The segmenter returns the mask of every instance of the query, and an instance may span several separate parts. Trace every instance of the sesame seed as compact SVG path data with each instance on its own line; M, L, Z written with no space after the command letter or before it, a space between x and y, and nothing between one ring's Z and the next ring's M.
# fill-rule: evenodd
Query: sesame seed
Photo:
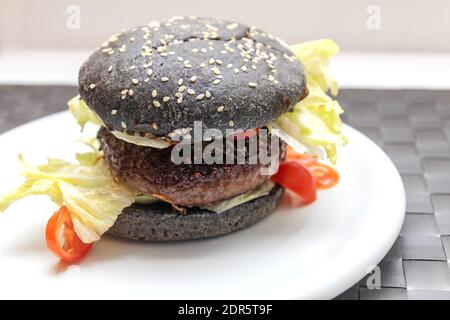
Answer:
M230 120L232 121L229 121L229 125L232 127L234 127L234 121Z
M237 68L235 68L234 71L235 74L237 74L241 71Z
M227 24L227 29L232 30L238 27L239 26L238 23L233 23L228 25Z
M184 58L179 56L177 57L178 61L182 62L183 60L184 62Z
M187 86L181 86L178 88L178 92L182 93L183 92L185 91L186 87Z
M150 80L150 78L147 78L143 81L146 83L148 83Z
M118 35L113 35L115 36L111 36L107 41L111 43L112 43L118 40L118 38L119 40Z
M208 51L206 50L208 49L204 48L200 50L203 52L201 53L205 53Z
M126 95L128 93L128 89L125 89L121 91L121 95Z
M191 50L193 51L191 52L195 53L199 52L199 49L195 48Z
M163 102L167 102L171 99L170 98L169 96L165 96L164 98L163 96Z
M153 100L153 105L158 108L161 106L160 102L156 100Z
M121 124L122 128L126 129L127 127L126 123L122 121Z
M153 74L153 70L152 69L148 69L147 71L147 75L150 76Z
M219 79L215 79L213 82L213 84L218 84L222 81Z
M217 67L213 67L212 69L211 67L211 70L214 74L219 75L221 73L219 69Z
M256 88L257 84L258 83L252 82L250 82L249 81L248 86L252 88Z
M183 97L182 96L178 98L177 101L178 104L181 104L183 100Z
M108 72L111 72L113 70L113 66L112 65L108 68Z
M231 63L227 65L227 68L232 68L233 67L233 63L232 65Z
M185 68L189 69L193 67L192 66L191 64L185 64L185 66L184 64Z
M196 98L196 100L201 100L206 96L203 94L199 94Z
M152 126L153 129L157 130L158 128L158 124L157 123L153 123Z
M210 98L211 96L211 95L210 91L206 91L205 94L206 98Z
M137 66L133 65L132 66L131 65L129 69L132 70L136 69L136 67Z
M157 96L157 90L154 89L152 92L152 96L153 98Z
M162 82L166 82L170 80L169 79L168 77L162 77L161 80Z
M211 65L215 63L215 59L211 58L212 59L209 59L208 63Z
M205 63L201 63L200 66L202 68L206 67L206 64Z
M187 90L188 94L193 95L195 94L195 91L193 89L189 89Z
M223 61L218 59L216 61L217 64L222 65L223 63Z
M242 66L241 69L242 71L247 72L248 72L248 67L246 66Z
M93 84L93 83L89 85L90 90L91 89L95 89L96 85L97 84Z
M115 115L119 112L115 109L111 111L111 115Z
M139 82L139 80L137 79L132 79L131 82L135 85L137 85Z
M179 92L177 92L176 94L175 92L175 97L179 98L183 96L183 94Z
M129 96L133 96L134 92L134 91L130 89L129 91L128 89L128 92Z
M178 85L181 86L183 83L183 79L180 78L178 81Z
M192 76L190 79L191 82L195 82L197 79L197 77L196 76Z
M223 106L219 106L217 110L219 112L223 112L225 107Z

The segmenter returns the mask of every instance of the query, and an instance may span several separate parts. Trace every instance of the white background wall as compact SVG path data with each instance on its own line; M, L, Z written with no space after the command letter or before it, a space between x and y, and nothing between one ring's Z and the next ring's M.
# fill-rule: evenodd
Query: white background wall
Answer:
M189 15L208 16L238 21L256 26L284 39L290 44L318 38L331 37L341 46L341 53L334 59L332 67L342 87L361 88L419 88L450 89L450 0L270 0L63 0L0 0L0 84L76 84L79 67L87 56L100 44L111 35L127 28L176 15ZM72 15L67 13L67 9L75 5L80 11L80 28L71 29L66 26ZM377 17L367 11L374 6L379 10L379 28L369 28Z
M94 48L110 35L125 28L174 15L192 15L209 16L240 21L248 24L257 26L285 39L289 44L315 38L330 37L336 40L344 51L450 51L450 0L344 0L340 1L324 0L186 0L123 0L119 1L105 0L0 0L0 48L90 48ZM70 30L66 27L68 15L66 11L70 4L78 5L81 10L81 29ZM372 30L367 27L367 8L371 5L377 5L381 11L381 30Z

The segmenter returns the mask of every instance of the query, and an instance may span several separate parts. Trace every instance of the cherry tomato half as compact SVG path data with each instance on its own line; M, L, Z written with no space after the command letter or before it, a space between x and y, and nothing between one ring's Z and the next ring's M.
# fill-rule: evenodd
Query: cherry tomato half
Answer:
M302 198L305 204L309 204L315 201L317 197L317 192L316 183L314 178L310 170L300 163L296 161L286 161L280 164L278 173L272 177L272 180L283 187L292 191L298 195Z
M46 239L48 248L63 261L73 263L82 259L92 248L92 244L85 244L80 240L75 231L69 210L65 205L49 219L46 229Z
M305 154L300 154L296 152L288 145L286 159L296 161L303 165L309 169L313 175L316 181L317 188L322 189L327 189L332 187L336 185L339 181L339 175L337 171L330 167L326 165L319 163L316 158Z
M339 181L339 174L332 168L326 165L318 163L317 163L308 167L309 169L312 173L316 181L317 187L317 188L322 189L327 189L332 187L336 185Z

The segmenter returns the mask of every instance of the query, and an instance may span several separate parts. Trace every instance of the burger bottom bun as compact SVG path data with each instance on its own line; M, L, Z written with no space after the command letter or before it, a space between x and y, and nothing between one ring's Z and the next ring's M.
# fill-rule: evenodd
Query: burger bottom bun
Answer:
M276 186L269 195L259 198L230 209L221 213L217 213L197 208L189 208L186 214L181 214L174 209L168 204L161 202L145 205L134 204L130 207L125 209L111 229L106 233L112 236L126 239L146 241L171 241L190 240L216 237L249 227L266 217L274 211L280 202L285 189Z

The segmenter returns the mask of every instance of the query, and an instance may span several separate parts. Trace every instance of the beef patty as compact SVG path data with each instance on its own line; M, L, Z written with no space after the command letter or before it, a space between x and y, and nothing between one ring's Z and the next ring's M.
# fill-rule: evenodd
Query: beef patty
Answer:
M134 145L118 139L103 127L98 135L107 165L114 177L120 181L133 187L144 194L153 195L177 205L189 207L205 205L229 199L255 188L269 179L268 175L261 175L262 164L209 164L182 164L178 165L171 161L171 153L173 148L159 149ZM284 157L285 144L280 141L280 157ZM270 143L268 147L270 151Z

